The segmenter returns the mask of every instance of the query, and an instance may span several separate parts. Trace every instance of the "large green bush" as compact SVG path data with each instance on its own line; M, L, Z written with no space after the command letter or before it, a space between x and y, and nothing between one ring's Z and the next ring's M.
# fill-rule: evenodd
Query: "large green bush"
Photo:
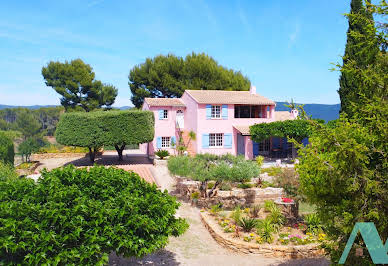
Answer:
M17 174L14 167L12 165L6 164L0 161L0 182L7 179L12 178L16 178L17 176Z
M44 171L37 183L30 179L8 179L0 182L0 265L26 264L35 265L102 265L108 263L108 255L112 252L126 256L143 256L164 247L168 241L169 236L179 236L187 227L187 223L180 218L176 218L175 214L179 204L176 199L140 178L137 174L114 168L105 168L101 166L96 166L89 169L77 169L72 166L68 166L62 169L55 169L50 172Z
M119 154L119 160L122 160L122 152L126 145L138 144L152 141L154 136L154 116L152 112L146 111L118 111L101 111L85 113L86 112L78 112L66 113L62 115L57 126L56 134L56 138L58 142L64 145L83 147L88 147L90 151L91 159L94 162L94 154L97 149L105 145L114 146Z
M201 188L206 193L207 186L207 182L212 180L216 181L214 186L211 189L207 196L211 196L213 191L224 181L239 182L245 182L250 180L250 179L259 175L260 169L256 162L245 160L244 156L234 156L229 154L220 156L211 154L198 154L193 157L182 156L170 157L168 161L168 169L172 174L186 177L203 182L202 183Z
M5 134L1 132L0 133L0 161L14 165L14 145L12 140Z

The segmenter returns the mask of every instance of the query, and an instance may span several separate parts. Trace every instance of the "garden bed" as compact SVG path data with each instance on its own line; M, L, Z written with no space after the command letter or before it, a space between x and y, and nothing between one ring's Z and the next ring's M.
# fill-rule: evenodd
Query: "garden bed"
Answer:
M216 241L221 245L236 252L248 254L250 253L262 255L268 257L297 258L310 258L323 257L324 251L319 247L320 243L307 243L303 245L294 244L291 240L287 245L277 244L278 239L274 244L262 243L257 243L257 241L261 242L260 237L254 233L245 233L241 232L239 237L236 236L235 232L226 233L224 228L220 225L226 220L205 211L200 212L202 222ZM290 229L292 230L298 232L298 229Z
M200 197L196 199L193 199L193 195L201 193L200 192L201 181L195 181L179 177L176 177L177 181L176 187L178 195L179 195L187 200L192 200L197 206L209 208L213 205L217 204L221 204L224 208L231 209L237 206L246 206L263 203L266 200L275 200L281 197L283 193L283 189L281 188L266 187L266 188L253 187L244 189L242 188L236 188L232 187L231 190L223 191L225 190L216 190L215 194L211 197L205 197L207 198Z

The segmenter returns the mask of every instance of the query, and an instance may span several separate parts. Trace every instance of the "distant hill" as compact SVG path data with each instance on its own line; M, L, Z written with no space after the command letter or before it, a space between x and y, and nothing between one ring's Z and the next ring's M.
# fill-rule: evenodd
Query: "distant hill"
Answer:
M0 111L1 109L12 108L26 108L35 110L36 109L50 107L55 107L59 105L40 105L24 106L20 106L4 105L0 104Z
M323 119L326 121L337 119L339 116L340 104L335 104L331 105L325 104L305 104L304 108L306 112L314 118L318 118ZM43 105L23 106L19 106L1 105L0 103L0 109L11 108L16 108L20 107L32 109L36 109L44 107L54 107L58 105ZM288 103L285 102L277 102L275 110L278 111L289 111L289 109L283 105ZM132 109L134 107L128 106L123 106L121 107L114 107L121 110Z
M304 104L304 109L308 115L312 115L313 118L325 119L323 120L327 121L334 120L339 118L339 116L340 104L331 104L333 105L325 104ZM287 111L291 110L289 108L284 106L287 102L276 102L276 106L275 110L278 111Z

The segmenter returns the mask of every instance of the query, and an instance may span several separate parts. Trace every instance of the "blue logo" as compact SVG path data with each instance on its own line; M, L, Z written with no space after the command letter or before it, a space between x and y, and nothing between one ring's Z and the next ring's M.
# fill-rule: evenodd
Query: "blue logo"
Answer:
M353 244L358 233L359 230L374 264L388 264L388 238L386 241L385 246L382 241L375 226L373 222L366 222L364 223L360 222L356 223L351 233L344 250L338 264L344 264Z

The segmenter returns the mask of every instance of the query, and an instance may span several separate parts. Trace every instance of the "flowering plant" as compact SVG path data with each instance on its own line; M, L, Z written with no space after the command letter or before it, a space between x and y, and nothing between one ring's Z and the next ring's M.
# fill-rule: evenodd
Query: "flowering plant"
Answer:
M307 226L305 224L301 223L295 223L293 227L303 231L307 230Z
M294 201L294 200L290 198L282 197L281 200L282 198L282 202L287 203L293 203Z

